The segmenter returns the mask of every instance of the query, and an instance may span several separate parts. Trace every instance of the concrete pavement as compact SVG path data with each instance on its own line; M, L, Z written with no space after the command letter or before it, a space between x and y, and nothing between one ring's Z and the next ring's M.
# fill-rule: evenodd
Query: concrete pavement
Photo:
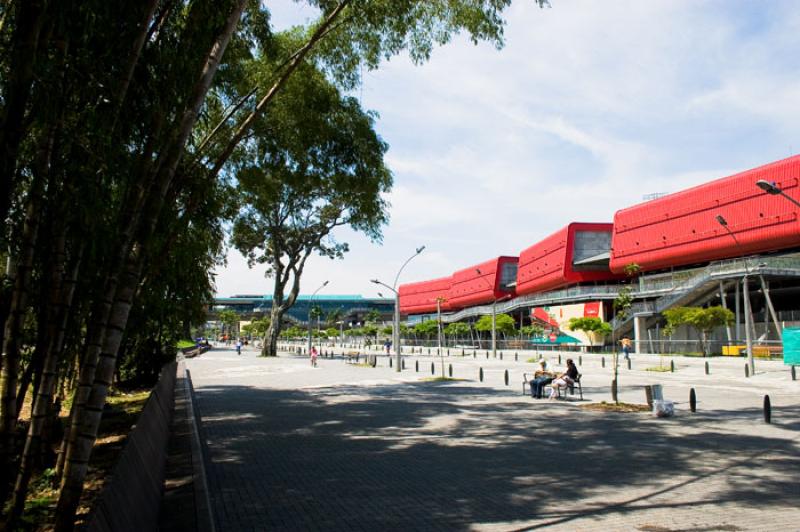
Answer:
M432 360L439 373L438 357L407 356L407 370L398 375L382 357L377 368L352 367L339 359L321 359L313 370L305 357L258 358L254 349L237 356L232 349L219 349L187 362L193 377L209 453L209 484L217 527L221 530L530 530L639 530L644 531L797 529L799 485L800 386L778 362L757 361L757 376L745 379L742 359L711 359L711 376L704 375L703 359L678 358L675 374L642 371L658 363L658 357L636 357L631 370L620 369L621 401L644 402L643 384L663 383L665 397L678 401L676 418L656 419L648 415L588 412L574 402L535 401L519 392L522 372L533 370L534 364L513 361L513 352L504 353L504 360L453 356L444 358L456 376L471 380L452 382L426 382ZM610 400L610 360L602 369L599 355L582 355L582 370L586 401ZM774 409L772 426L761 421L763 394L770 393ZM689 387L697 389L699 412L690 415L687 403ZM484 383L478 382L478 367L484 368ZM508 369L509 387L502 379Z

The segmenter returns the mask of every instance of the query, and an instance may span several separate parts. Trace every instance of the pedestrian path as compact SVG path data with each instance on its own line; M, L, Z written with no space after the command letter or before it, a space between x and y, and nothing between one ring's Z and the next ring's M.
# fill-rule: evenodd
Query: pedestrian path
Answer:
M657 380L665 385L665 395L678 398L694 386L698 390L699 411L692 415L682 401L674 418L663 420L648 415L589 412L575 403L536 401L520 394L521 373L534 367L529 363L450 356L445 362L463 382L426 382L432 360L438 373L440 360L425 355L407 358L405 371L398 374L381 358L378 368L353 367L338 359L321 358L316 369L303 357L260 358L247 348L239 358L233 350L219 349L187 362L193 377L209 455L209 487L218 530L639 530L643 531L792 529L800 519L798 504L800 469L800 388L777 363L763 363L762 373L748 379L738 373L739 359L730 362L714 360L716 370L705 376L702 362L688 361L674 373L656 375L638 369L620 371L622 400L644 402L643 384ZM589 401L609 400L610 368L601 368L599 359L583 357L584 391ZM775 397L772 426L761 421L761 400L765 391ZM418 360L428 373L414 372ZM478 381L478 368L484 367L484 382ZM503 378L507 369L512 377L507 387ZM646 359L634 359L633 369Z

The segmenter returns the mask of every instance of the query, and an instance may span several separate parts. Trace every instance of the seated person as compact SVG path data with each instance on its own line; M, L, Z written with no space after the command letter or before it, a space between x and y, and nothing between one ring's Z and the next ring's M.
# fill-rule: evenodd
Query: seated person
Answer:
M534 379L530 383L531 394L533 398L539 399L543 397L543 390L545 386L553 381L555 374L547 371L547 363L543 358L540 362L540 368L534 374Z
M566 363L567 365L567 370L552 381L551 388L550 399L554 399L558 392L558 388L565 388L573 385L578 376L578 370L572 359L567 359Z

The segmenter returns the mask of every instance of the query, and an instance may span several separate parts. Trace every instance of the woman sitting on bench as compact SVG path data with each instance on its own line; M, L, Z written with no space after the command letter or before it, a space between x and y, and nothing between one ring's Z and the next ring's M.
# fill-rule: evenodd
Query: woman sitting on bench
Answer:
M566 372L557 377L551 384L551 391L549 399L553 399L557 396L559 388L567 388L568 386L572 386L579 373L572 359L566 359L567 368Z

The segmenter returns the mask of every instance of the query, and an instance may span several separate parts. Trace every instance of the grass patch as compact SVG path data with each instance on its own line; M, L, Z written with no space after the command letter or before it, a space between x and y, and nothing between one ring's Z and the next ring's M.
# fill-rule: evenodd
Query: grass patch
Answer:
M629 413L634 412L650 412L651 408L646 404L618 403L608 403L604 401L599 403L592 403L580 405L581 408L592 411L613 412Z
M645 368L645 371L658 372L670 372L671 368L670 367L662 366L653 366L655 367L651 367Z
M358 367L371 368L376 367L371 364L367 363L354 363L349 365L356 367Z
M543 358L535 357L531 357L526 360L527 363L538 363Z
M419 380L426 382L434 382L455 381L467 381L468 379L461 378L447 377L438 376L436 377L426 377Z
M192 341L188 340L179 340L176 345L177 349L182 349L191 348L196 346L196 343Z
M127 393L111 390L107 399L107 405L104 410L84 484L84 488L76 518L76 527L85 526L90 511L106 480L116 463L131 429L136 422L150 394L150 390L134 390ZM59 491L52 484L57 481L53 468L35 473L31 481L23 516L16 529L25 531L51 530ZM62 410L61 423L67 423L68 410Z

